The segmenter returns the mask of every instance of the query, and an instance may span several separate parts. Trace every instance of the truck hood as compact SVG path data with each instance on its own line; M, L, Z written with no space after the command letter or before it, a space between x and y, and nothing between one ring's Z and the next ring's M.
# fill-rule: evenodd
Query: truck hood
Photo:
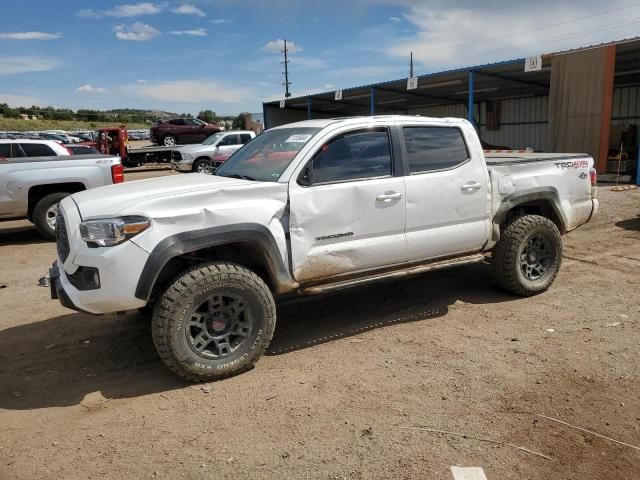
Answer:
M168 205L172 210L176 210L197 205L195 198L202 196L206 197L224 190L240 187L252 189L263 183L197 173L189 173L134 181L86 190L72 196L84 220L92 218L103 218L121 215L138 214L149 216L158 215L153 205L163 204L166 209Z

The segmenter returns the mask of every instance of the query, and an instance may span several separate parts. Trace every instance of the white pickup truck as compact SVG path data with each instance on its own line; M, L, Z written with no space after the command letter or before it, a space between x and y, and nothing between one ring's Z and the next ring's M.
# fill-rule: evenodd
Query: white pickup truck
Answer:
M61 201L57 244L59 256L49 274L52 296L69 308L100 314L153 306L153 338L159 355L172 371L193 382L225 377L249 369L268 347L276 324L276 297L290 293L314 294L361 285L368 282L483 261L490 254L501 286L518 295L532 295L548 289L559 271L562 255L561 235L589 221L598 208L592 159L586 155L550 154L499 155L486 159L473 126L465 120L396 116L379 116L299 122L267 130L233 155L213 176L205 174L159 178L77 193Z
M66 151L65 154L55 156L9 157L0 157L0 221L26 218L33 222L41 235L48 239L55 240L55 224L60 200L72 193L88 189L122 182L124 178L120 157L94 154L70 156ZM20 140L21 145L25 145L28 140ZM12 146L5 142L4 146Z

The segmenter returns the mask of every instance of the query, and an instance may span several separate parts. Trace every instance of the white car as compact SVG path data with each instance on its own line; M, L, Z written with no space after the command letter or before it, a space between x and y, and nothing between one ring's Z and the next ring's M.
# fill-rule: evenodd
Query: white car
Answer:
M19 139L0 139L0 158L13 158L30 157L53 156L67 156L72 154L69 150L59 143L53 140Z
M473 124L461 119L441 119L411 116L378 116L304 121L267 130L233 155L215 174L162 177L79 192L61 201L58 234L58 258L49 274L52 295L67 307L99 315L153 306L152 334L159 356L172 371L191 381L206 381L246 371L261 357L271 340L276 323L275 296L287 294L317 294L428 271L486 261L489 251L499 284L508 291L519 296L531 296L549 288L558 274L562 258L562 235L589 221L598 210L593 159L583 154L505 154L486 157Z
M210 136L201 144L187 145L176 148L172 151L172 160L171 167L178 171L189 172L209 173L214 170L226 161L230 156L256 136L253 131L229 131L227 132L220 132Z

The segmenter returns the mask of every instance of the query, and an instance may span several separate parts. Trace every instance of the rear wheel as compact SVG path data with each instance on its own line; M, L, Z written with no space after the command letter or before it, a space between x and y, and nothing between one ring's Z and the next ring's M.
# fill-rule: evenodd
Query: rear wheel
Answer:
M159 356L170 369L180 376L191 381L209 381L234 375L250 369L263 354L271 340L276 325L276 312L274 299L268 287L256 274L241 266L231 263L213 263L198 266L180 275L163 294L154 310L152 327L154 343Z
M195 161L193 165L193 170L194 172L203 173L211 173L211 161L207 158L200 158Z
M560 267L562 255L562 243L560 233L554 223L547 218L536 215L526 215L513 219L504 230L499 241L493 251L493 263L499 283L502 287L511 292L523 296L529 296L547 290L555 279Z
M164 146L174 146L177 144L176 137L172 135L165 135L162 141Z
M58 213L58 203L64 198L70 194L62 191L47 195L39 200L33 211L32 219L39 233L48 240L55 240L56 236L55 231L56 218Z

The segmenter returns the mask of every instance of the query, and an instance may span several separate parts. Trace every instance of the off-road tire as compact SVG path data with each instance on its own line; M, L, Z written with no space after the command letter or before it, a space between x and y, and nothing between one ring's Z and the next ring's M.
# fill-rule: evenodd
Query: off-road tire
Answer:
M272 294L265 282L249 269L233 263L214 262L199 265L181 274L172 282L161 296L154 310L152 324L153 341L161 360L176 374L190 381L197 382L216 380L241 373L251 368L264 353L272 338L276 323L276 308ZM244 321L251 324L251 330L233 352L223 358L209 358L195 351L192 338L193 332L192 328L196 328L196 336L200 333L192 321L197 309L209 299L218 298L213 295L220 296L230 295L244 300ZM211 316L211 304L207 304L208 313L201 314ZM214 325L206 320L202 325ZM205 335L212 335L207 329Z
M562 256L562 242L560 233L556 225L550 219L537 215L525 215L513 219L506 227L501 234L501 238L494 248L492 255L492 261L499 284L506 290L519 296L530 296L547 290L556 278L560 267ZM523 252L535 239L540 239L542 243L546 243L547 247L543 249L549 256L548 264L538 279L528 278L526 273L527 265L522 264L528 262Z
M207 158L198 158L193 164L193 172L199 173L211 173L212 167L212 161ZM206 172L204 171L200 171L200 166L205 164L208 166L206 170Z
M66 192L55 192L47 195L38 201L32 213L32 220L39 233L48 240L56 240L55 227L51 226L47 220L48 215L51 213L51 209L70 194Z

